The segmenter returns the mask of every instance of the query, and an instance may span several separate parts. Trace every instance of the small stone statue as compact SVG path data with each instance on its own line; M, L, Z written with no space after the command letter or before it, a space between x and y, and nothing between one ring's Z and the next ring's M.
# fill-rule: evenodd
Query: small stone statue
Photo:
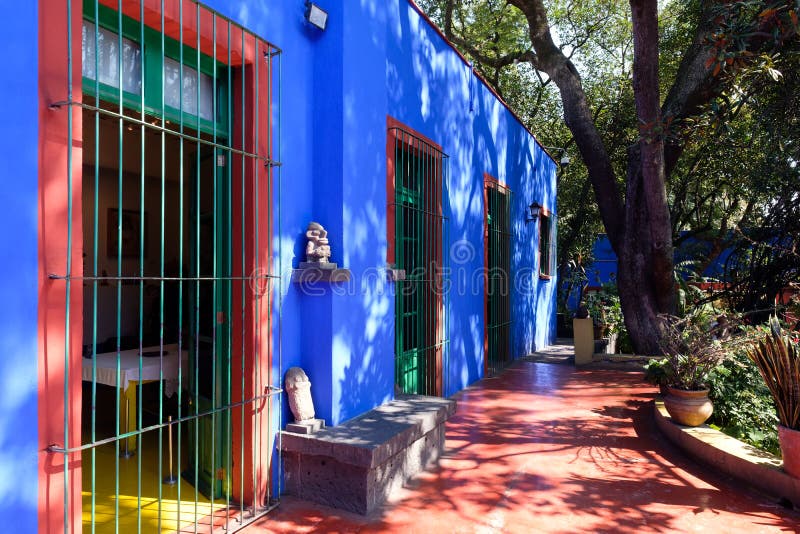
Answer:
M310 392L311 382L302 368L298 367L292 367L286 371L285 380L285 387L288 397L289 405L296 423L312 419L314 419L315 413L313 403Z
M324 263L328 263L331 255L331 251L327 237L327 232L322 225L316 222L310 222L307 228L306 235L308 240L306 250L307 262Z

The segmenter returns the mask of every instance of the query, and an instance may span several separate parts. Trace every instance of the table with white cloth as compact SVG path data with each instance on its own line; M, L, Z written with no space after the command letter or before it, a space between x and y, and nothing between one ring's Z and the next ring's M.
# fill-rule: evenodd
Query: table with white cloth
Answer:
M120 388L120 402L119 407L122 432L134 432L137 428L137 383L146 383L164 380L164 394L171 397L177 391L179 370L187 374L188 351L182 349L179 363L177 344L163 345L163 352L159 346L142 348L142 357L138 349L96 354L96 383ZM82 367L82 380L91 382L93 378L93 358L83 358ZM136 437L128 437L127 451L134 451L136 447ZM119 355L119 380L117 376L118 353Z

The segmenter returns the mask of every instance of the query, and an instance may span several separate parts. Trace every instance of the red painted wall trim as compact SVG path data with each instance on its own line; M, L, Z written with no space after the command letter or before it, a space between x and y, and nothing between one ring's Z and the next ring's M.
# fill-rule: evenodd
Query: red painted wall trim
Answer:
M548 280L552 279L552 273L546 274L542 274L541 263L541 250L542 228L543 217L551 218L552 212L545 207L541 206L539 209L539 214L537 227L538 229L537 254L537 263L539 267L539 272L538 276L540 280Z
M472 72L509 112L517 121L531 136L539 146L555 164L555 159L538 139L534 133L530 130L516 113L509 106L485 78L476 70L472 67ZM466 65L471 67L470 63L467 59L445 35L444 33L413 0L407 0L411 6L421 17L442 39L446 45L450 47Z
M272 324L270 282L262 277L271 271L272 212L272 169L253 159L232 154L232 215L232 273L244 279L232 284L231 315L231 383L239 385L244 378L244 388L232 387L231 398L234 403L261 395L271 383L272 348L271 337ZM232 54L245 59L234 65L232 143L234 148L261 155L271 155L271 115L269 111L272 92L270 63L256 60L264 57L265 43L247 35L242 52L241 29L233 29ZM270 482L270 461L273 437L270 433L271 405L269 401L247 403L231 412L232 434L232 492L234 500L249 505L255 502L264 503ZM256 79L261 90L256 94ZM242 102L245 110L242 117Z
M65 407L64 396L66 375L65 358L67 283L63 280L51 280L49 274L67 275L67 255L71 257L72 277L82 277L82 116L80 107L66 106L51 110L48 105L69 99L68 67L66 51L68 39L67 3L62 0L41 0L39 8L39 124L38 157L39 179L38 252L38 426L39 438L38 469L39 533L60 533L64 531L66 514L69 528L79 533L81 527L81 453L69 455L69 482L66 490L68 503L65 511L64 455L45 451L50 444L69 447L79 446L81 441L81 395L69 395ZM69 392L81 391L82 349L82 310L83 288L80 281L72 281L70 292L70 321L68 354ZM73 100L81 101L81 1L68 0L72 9L71 25L73 58L72 79ZM72 249L67 250L68 202L71 194L73 199L72 224ZM64 443L64 411L69 409L69 443ZM72 153L72 189L68 190L68 156ZM70 147L68 117L73 117L72 142Z
M214 57L214 25L216 20L216 59L221 63L227 63L228 29L228 20L221 15L217 15L207 8L202 6L193 0L163 0L164 11L163 18L165 36L182 42L193 48L197 48L197 16L199 8L200 20L200 51L210 57ZM145 25L160 32L162 21L161 10L162 0L122 0L122 13L139 22L141 18L141 7L143 7ZM238 39L231 38L231 64L235 66L242 63L241 44L241 35L232 23L231 31ZM117 11L119 7L119 0L97 0L100 4ZM183 16L183 30L181 38L181 11ZM141 1L145 2L143 6L139 6Z

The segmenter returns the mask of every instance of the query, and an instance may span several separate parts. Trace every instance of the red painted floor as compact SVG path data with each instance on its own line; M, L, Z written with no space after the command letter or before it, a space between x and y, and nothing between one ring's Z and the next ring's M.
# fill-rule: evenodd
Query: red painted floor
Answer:
M641 373L624 370L577 370L571 365L517 362L498 378L484 380L457 395L458 413L447 424L446 454L434 471L422 474L373 515L365 517L284 497L277 510L243 532L415 532L441 534L455 532L726 532L800 532L800 515L730 479L692 462L659 435L652 418L654 389L641 381Z

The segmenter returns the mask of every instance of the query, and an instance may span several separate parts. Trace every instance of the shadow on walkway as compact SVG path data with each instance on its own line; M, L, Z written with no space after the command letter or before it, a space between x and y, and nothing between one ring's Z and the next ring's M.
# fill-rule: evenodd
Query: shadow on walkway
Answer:
M457 394L458 412L447 424L446 454L435 469L422 474L373 515L364 517L284 497L279 509L244 532L418 532L442 534L452 532L787 532L794 532L800 524L800 516L779 506L768 498L687 459L660 436L652 417L654 388L642 382L641 373L626 369L576 369L570 365L553 365L521 359L496 378L481 381ZM559 361L566 349L558 346L542 352Z

